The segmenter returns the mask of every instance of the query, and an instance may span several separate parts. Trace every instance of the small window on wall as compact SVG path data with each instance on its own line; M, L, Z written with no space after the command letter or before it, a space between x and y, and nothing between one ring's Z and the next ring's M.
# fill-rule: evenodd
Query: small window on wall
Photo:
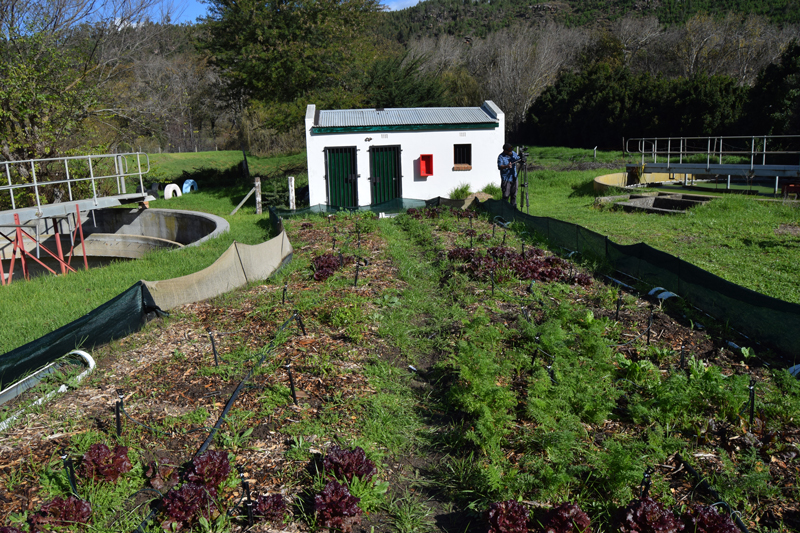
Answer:
M467 171L472 169L471 144L456 144L454 147L454 171Z

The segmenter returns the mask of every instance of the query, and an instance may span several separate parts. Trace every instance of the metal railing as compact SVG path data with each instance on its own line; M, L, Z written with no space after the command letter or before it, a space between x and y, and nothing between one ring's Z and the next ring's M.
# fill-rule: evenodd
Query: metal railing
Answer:
M32 190L36 208L40 210L42 203L41 188L66 184L68 201L93 199L96 206L98 197L98 183L107 180L116 180L111 189L118 195L126 194L126 178L138 179L139 191L145 191L142 179L150 170L149 156L141 152L91 155L17 161L0 161L5 177L6 184L0 185L0 198L7 193L10 195L11 209L16 210L19 196L21 192ZM91 195L80 194L83 198L73 197L79 183L91 182ZM44 181L40 180L36 173L56 177ZM31 204L19 207L33 207Z
M767 167L767 156L797 156L797 165L768 165L780 167L800 167L800 135L764 135L760 136L677 137L659 138L633 138L626 140L625 147L626 152L641 152L641 165L646 165L645 157L652 156L652 164L658 164L658 156L666 157L666 168L671 170L674 163L673 159L677 157L679 165L696 162L685 162L684 159L699 155L706 155L705 168L710 171L713 165L723 165L723 156L735 156L749 160L749 172L755 172L758 166ZM783 148L772 149L773 146L783 146L788 145L799 146L794 150L787 150ZM635 143L637 149L631 150L631 143Z

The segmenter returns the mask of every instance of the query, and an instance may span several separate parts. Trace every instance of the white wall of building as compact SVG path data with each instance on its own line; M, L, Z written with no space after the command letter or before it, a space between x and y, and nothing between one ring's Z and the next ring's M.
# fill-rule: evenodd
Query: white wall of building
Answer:
M316 106L308 105L306 117L306 133L310 205L325 204L327 200L324 148L356 146L357 150L358 186L358 203L362 206L371 204L369 147L401 145L402 198L425 200L439 196L447 197L453 189L465 183L469 184L471 191L476 192L491 183L500 184L497 158L505 141L504 130L504 114L493 102L486 102L484 107L492 110L500 122L498 127L490 129L461 130L403 131L313 134L312 130ZM455 144L470 144L472 152L472 170L454 171L454 148ZM433 154L433 176L420 176L419 166L421 154Z

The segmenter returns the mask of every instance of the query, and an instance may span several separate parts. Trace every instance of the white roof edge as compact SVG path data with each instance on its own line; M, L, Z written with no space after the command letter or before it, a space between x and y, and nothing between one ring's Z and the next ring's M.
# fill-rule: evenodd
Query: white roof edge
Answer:
M481 107L484 111L494 119L498 119L504 113L500 109L494 102L490 100L485 100Z

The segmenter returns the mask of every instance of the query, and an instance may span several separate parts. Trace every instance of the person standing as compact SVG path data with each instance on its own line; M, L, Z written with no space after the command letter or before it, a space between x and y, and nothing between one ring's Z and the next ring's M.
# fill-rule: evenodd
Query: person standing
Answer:
M498 167L501 177L501 185L503 201L509 201L512 206L516 207L517 180L517 163L521 161L521 157L513 151L512 146L507 143L503 145L503 151L498 157Z

